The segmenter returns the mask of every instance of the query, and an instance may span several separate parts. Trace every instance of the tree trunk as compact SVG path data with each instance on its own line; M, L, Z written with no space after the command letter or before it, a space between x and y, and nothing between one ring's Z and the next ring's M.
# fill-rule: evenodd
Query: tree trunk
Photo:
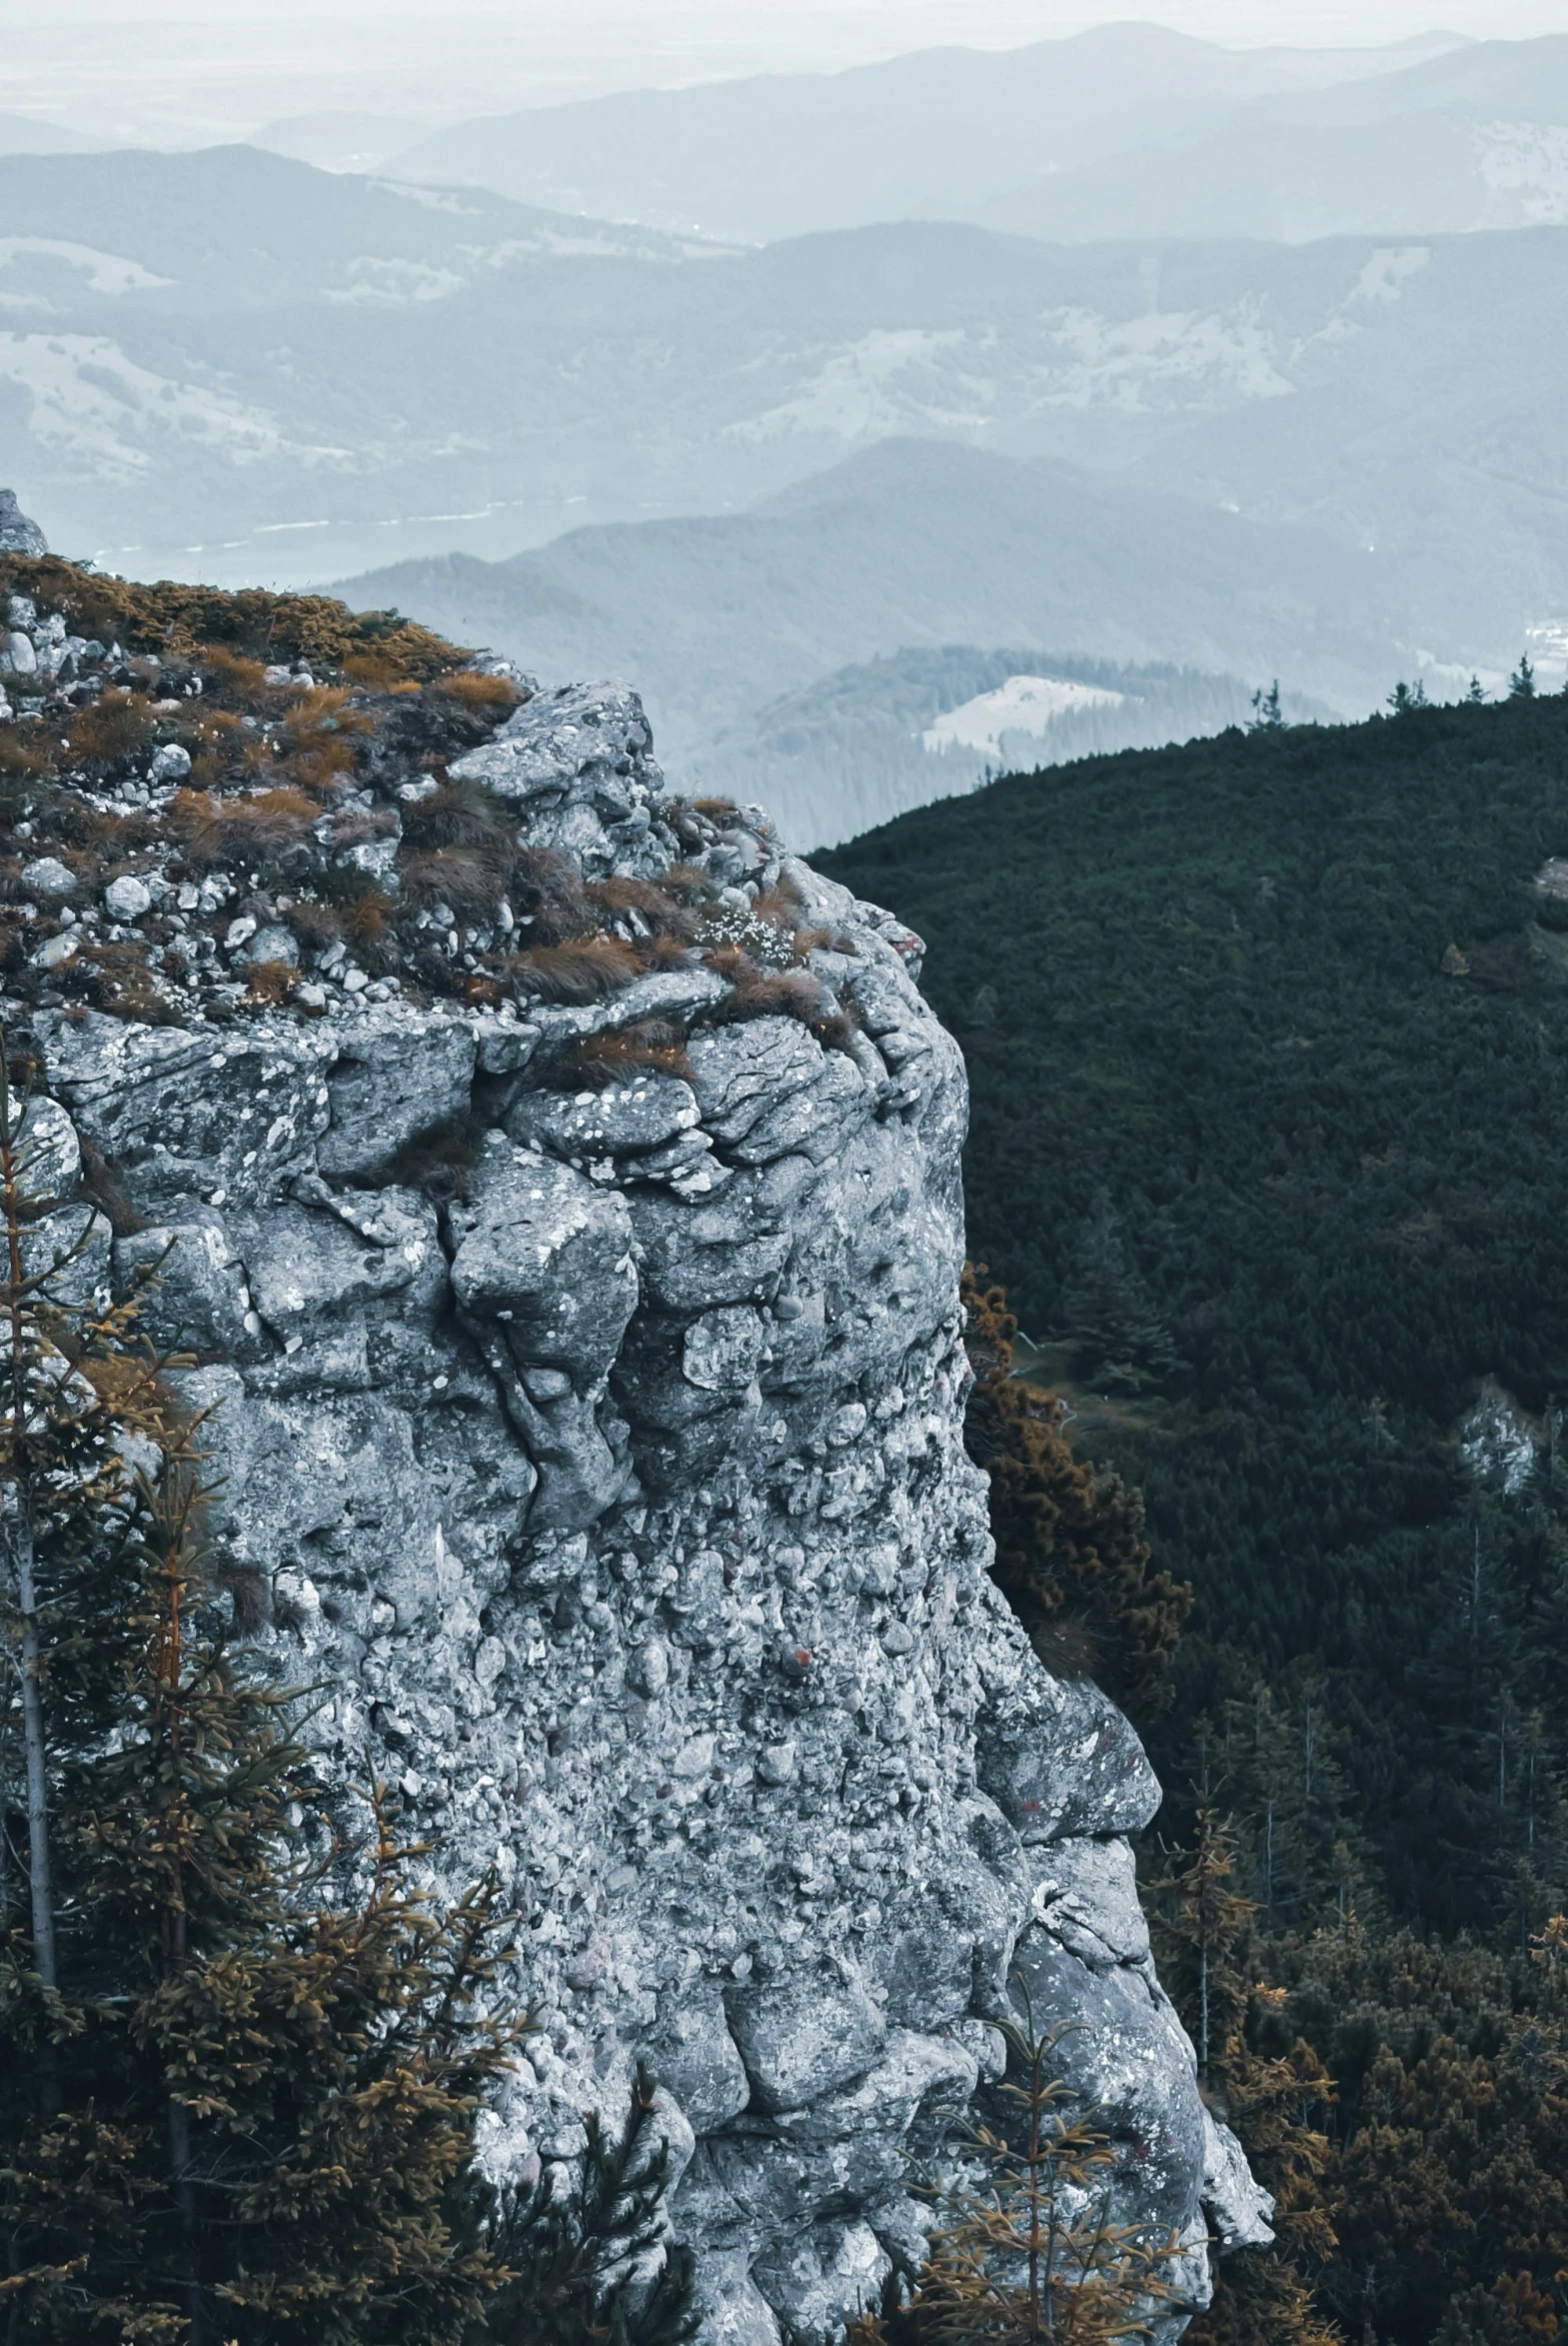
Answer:
M189 2108L172 2094L167 2104L173 2193L181 2230L179 2268L188 2324L184 2346L204 2346L206 2327L199 2272L196 2193L192 2173L192 2146Z
M54 1907L49 1844L47 1757L41 1682L41 1657L32 1529L24 1491L16 1491L18 1519L12 1529L11 1544L21 1623L21 1682L25 1761L32 1933L36 1967L43 1986L52 1991L58 1988Z

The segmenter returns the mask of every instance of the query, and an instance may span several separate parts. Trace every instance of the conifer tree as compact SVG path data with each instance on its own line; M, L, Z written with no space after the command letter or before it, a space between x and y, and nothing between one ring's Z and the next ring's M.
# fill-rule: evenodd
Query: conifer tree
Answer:
M966 1410L965 1443L989 1479L989 1518L995 1543L994 1576L1046 1664L1059 1674L1095 1674L1118 1696L1145 1710L1159 1706L1191 1592L1151 1566L1140 1501L1116 1476L1075 1455L1062 1430L1061 1403L1014 1377L1014 1343L1018 1330L1001 1287L983 1285L984 1265L965 1270L966 1349L975 1380Z
M1079 1372L1105 1390L1138 1393L1164 1381L1176 1366L1175 1346L1128 1254L1121 1222L1107 1192L1101 1189L1080 1232L1062 1296L1062 1315Z
M625 2127L617 2138L594 2111L587 2112L585 2149L573 2172L547 2170L533 2189L518 2198L501 2230L501 2247L513 2276L489 2313L486 2333L501 2346L570 2346L576 2341L603 2340L606 2346L685 2346L697 2331L695 2260L690 2250L668 2243L663 2210L670 2181L671 2147L658 2119L653 2080L639 2064Z
M1326 2198L1332 2144L1319 2122L1334 2102L1333 2087L1314 2049L1299 2036L1284 2052L1265 2053L1253 2039L1277 2022L1285 1993L1257 1982L1256 1905L1236 1887L1239 1858L1235 1828L1206 1791L1198 1796L1192 1847L1172 1861L1153 1895L1151 1920L1158 1942L1161 1975L1195 2039L1200 2088L1218 2116L1235 2129L1257 2177L1274 2197L1274 2247L1239 2251L1220 2266L1213 2306L1187 2332L1197 2346L1334 2346L1337 2334L1314 2304L1312 2279L1336 2244Z
M1489 697L1476 674L1472 674L1465 697L1467 703L1473 705L1484 705Z
M1527 654L1522 654L1518 667L1511 675L1509 681L1509 695L1511 699L1531 700L1538 696L1534 669Z
M231 1647L206 1540L198 1428L182 1427L156 1358L135 1343L135 1304L100 1313L47 1213L47 1153L27 1138L39 1118L10 1096L0 1057L0 1205L6 1381L0 1427L8 1671L1 1784L5 1854L19 1852L28 1896L7 1901L0 1981L0 2325L11 2346L168 2339L172 2346L459 2346L506 2279L472 2145L475 2108L527 2024L504 1998L496 1886L484 1882L442 1915L411 1881L420 1848L401 1845L379 1794L368 1849L335 1838L309 1758L289 1728L289 1703Z
M134 1577L125 1546L131 1499L126 1443L158 1437L165 1419L154 1362L137 1343L134 1304L105 1309L83 1286L80 1266L92 1225L62 1234L53 1190L62 1149L49 1143L45 1106L13 1086L10 1054L0 1034L0 1329L5 1354L0 1405L0 1536L3 1540L3 1622L9 1661L0 1729L0 1866L19 1861L27 1880L28 1927L8 1942L14 1962L24 1959L46 2006L59 1994L59 1917L53 1798L61 1758L101 1734L107 1695L128 1653L128 1601ZM34 2049L45 2073L53 2067L52 2029L45 2027Z
M1429 706L1424 681L1418 679L1413 687L1402 680L1398 682L1388 698L1387 706L1393 715L1401 717Z
M1114 2222L1110 2214L1116 2152L1055 2071L1064 2026L1037 2027L1027 1988L1019 1979L1023 2018L999 2023L1009 2051L1008 2075L999 2090L1019 2120L1004 2136L983 2124L968 2135L960 2168L936 2194L938 2224L911 2294L894 2288L880 2312L865 2315L850 2331L850 2346L1141 2346L1153 2337L1174 2293L1167 2275L1180 2246L1174 2236Z
M1266 693L1261 688L1253 692L1251 700L1253 715L1246 728L1249 733L1260 733L1284 729L1286 722L1282 712L1279 681L1275 678Z
M243 2346L447 2346L464 2338L504 2276L473 2165L472 2126L480 2095L526 2023L481 2012L499 1988L500 1926L493 1885L483 1883L442 1916L409 1880L420 1849L399 1844L379 1793L360 1897L334 1897L330 1879L353 1855L326 1841L315 1861L300 1858L302 1813L322 1806L307 1755L289 1733L283 1699L236 1662L209 1603L196 1460L178 1453L138 1488L134 1522L137 1656L105 1747L63 1773L56 1810L79 1919L62 1972L57 2106L29 2111L20 2078L5 2091L0 2199L14 2262L0 2289L18 2342L115 2336Z

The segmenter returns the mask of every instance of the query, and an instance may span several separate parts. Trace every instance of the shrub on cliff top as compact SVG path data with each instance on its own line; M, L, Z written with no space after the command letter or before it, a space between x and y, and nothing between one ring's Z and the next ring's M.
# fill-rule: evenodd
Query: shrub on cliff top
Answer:
M257 664L305 662L309 667L334 668L369 657L401 681L426 682L450 671L468 655L428 630L394 612L359 614L326 597L246 589L234 592L180 582L136 584L53 557L0 556L0 593L27 596L42 609L63 612L73 633L165 659L189 659L200 647L218 647Z

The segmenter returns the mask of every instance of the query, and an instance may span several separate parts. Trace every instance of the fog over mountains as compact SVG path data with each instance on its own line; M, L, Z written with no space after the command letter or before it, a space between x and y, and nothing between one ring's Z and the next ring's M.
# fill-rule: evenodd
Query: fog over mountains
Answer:
M737 790L767 761L812 839L832 838L972 775L981 756L923 749L934 719L1024 677L1061 685L1115 670L1095 716L1018 687L1040 755L1231 720L1274 675L1308 707L1357 714L1418 673L1437 694L1502 680L1527 644L1554 680L1568 651L1568 463L1559 424L1568 259L1568 40L1468 43L1437 36L1397 51L1229 51L1141 26L1002 54L936 52L836 75L781 77L546 109L421 143L373 169L317 168L380 155L409 125L340 112L272 122L256 144L185 152L0 152L0 439L18 488L57 546L130 571L290 584L346 579L354 601L389 601L554 676L620 670L638 679L676 770ZM1408 220L1306 241L1313 207L1385 221L1351 152L1372 159ZM1189 674L1180 688L1125 679L1164 664Z

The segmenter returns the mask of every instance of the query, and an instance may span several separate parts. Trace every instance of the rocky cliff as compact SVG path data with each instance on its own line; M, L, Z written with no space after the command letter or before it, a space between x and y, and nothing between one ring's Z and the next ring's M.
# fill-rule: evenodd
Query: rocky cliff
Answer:
M708 2341L824 2341L921 2242L908 2163L1003 2065L995 2026L1021 1972L1039 2013L1072 2023L1061 2062L1116 2142L1118 2216L1179 2232L1186 2306L1206 2300L1209 2242L1262 2237L1266 2205L1197 2093L1192 2051L1154 1975L1127 1842L1160 1795L1131 1727L1092 1686L1046 1675L989 1580L984 1484L962 1447L962 1062L918 993L919 941L785 854L761 811L671 798L637 696L620 685L541 693L516 676L323 682L293 667L105 644L31 594L11 602L6 684L16 700L1 911L10 1020L72 1126L60 1212L105 1289L163 1259L154 1327L196 1354L180 1382L209 1419L233 1604L285 1680L329 1689L313 1728L329 1775L385 1771L433 1848L438 1889L498 1867L520 1920L520 1981L544 2023L485 2131L488 2163L514 2178L573 2149L587 2104L620 2107L635 2056L656 2071L679 2176L670 2220L700 2250Z

